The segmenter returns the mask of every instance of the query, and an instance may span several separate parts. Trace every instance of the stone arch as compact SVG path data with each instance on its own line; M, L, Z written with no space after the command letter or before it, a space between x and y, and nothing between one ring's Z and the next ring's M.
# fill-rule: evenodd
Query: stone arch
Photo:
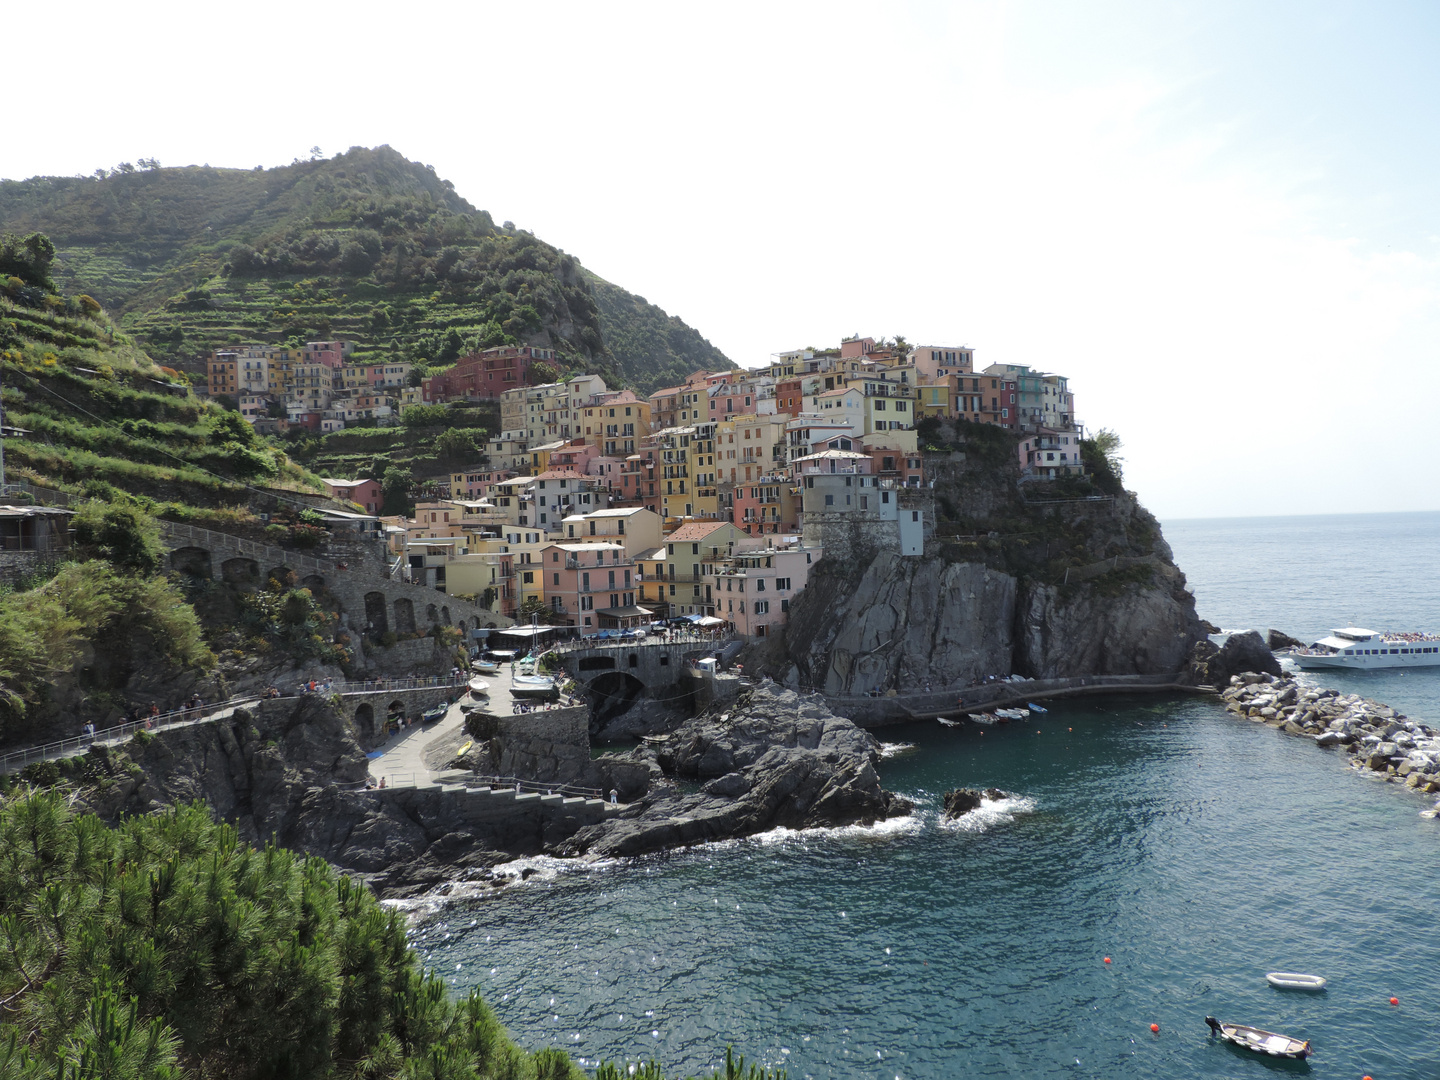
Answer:
M433 604L427 605L426 612L426 620L431 626L436 623L438 616L438 612L437 605Z
M586 687L585 694L591 709L591 733L599 733L613 720L629 710L644 695L646 687L639 679L625 671L607 671L595 677Z
M213 577L210 551L196 547L180 547L171 552L171 564L174 569L188 576L198 578L209 578Z
M577 671L604 671L613 670L616 665L613 656L600 654L582 657L577 661Z
M638 654L633 652L628 654L628 666L631 668L637 668L639 665L639 659Z
M402 724L407 714L406 703L403 699L397 699L390 702L386 710L386 714L387 724L391 722L398 724Z
M317 574L309 574L301 578L300 585L305 588L309 589L313 592L318 591L324 588L325 584L324 578Z
M376 729L373 706L368 703L362 703L355 709L354 720L356 729L362 738L374 738L379 734Z
M441 621L444 626L449 626L451 621L451 615L447 604L441 608ZM463 619L462 621L462 629L463 627Z
M222 578L225 582L236 585L247 586L259 585L260 579L260 571L258 563L252 559L244 557L234 557L224 561L221 565Z
M290 586L298 583L298 577L292 569L282 564L271 568L266 575L266 583L272 580L278 581L283 586Z
M389 629L389 623L387 609L386 598L383 593L377 591L367 593L364 598L365 610L365 617L372 633L377 636L385 634Z
M395 628L396 634L410 634L416 632L416 625L413 602L407 597L394 599L393 606Z

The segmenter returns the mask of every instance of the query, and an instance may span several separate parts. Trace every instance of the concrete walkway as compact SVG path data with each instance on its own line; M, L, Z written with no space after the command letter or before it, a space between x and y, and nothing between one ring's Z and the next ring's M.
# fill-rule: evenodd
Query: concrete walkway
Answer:
M490 688L488 697L477 699L467 692L449 708L442 719L428 727L417 726L394 735L379 749L381 756L369 760L370 775L378 782L383 778L387 787L427 787L440 786L437 777L448 774L451 770L433 770L426 762L427 755L434 747L463 729L464 716L459 707L463 704L478 704L493 715L511 715L514 710L514 700L510 692L510 674L508 670L496 675L481 675ZM463 737L455 746L463 745Z

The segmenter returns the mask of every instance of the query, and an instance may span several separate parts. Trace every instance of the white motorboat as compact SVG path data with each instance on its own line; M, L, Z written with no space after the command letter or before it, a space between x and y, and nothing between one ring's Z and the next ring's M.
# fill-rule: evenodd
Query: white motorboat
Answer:
M558 691L556 680L547 676L531 675L516 675L512 677L511 688L511 696L528 697L548 697L556 695Z
M1315 991L1324 990L1328 981L1322 977L1308 974L1281 972L1271 972L1266 975L1267 982L1277 988Z
M505 665L515 660L516 655L515 651L495 650L487 650L471 663L472 669L482 674L499 674Z
M1313 670L1335 668L1360 669L1427 667L1440 665L1440 635L1425 633L1384 633L1357 627L1346 627L1332 630L1330 635L1315 642L1305 648L1294 648L1279 655L1290 657L1301 668Z
M953 727L959 726L959 721L953 720L943 717L937 717L938 721L942 726Z
M490 689L490 684L483 679L477 676L470 679L467 685L472 696L477 697L484 697L488 696Z
M968 713L968 718L975 723L988 726L994 725L997 721L994 715L982 713Z
M1008 708L1006 709L995 709L995 716L1005 721L1021 720L1026 719L1029 715L1029 710L1020 708Z

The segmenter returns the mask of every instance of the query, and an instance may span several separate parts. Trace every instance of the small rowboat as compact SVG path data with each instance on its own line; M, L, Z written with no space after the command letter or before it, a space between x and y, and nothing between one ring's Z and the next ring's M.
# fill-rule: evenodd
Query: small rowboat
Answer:
M1304 1041L1280 1034L1244 1025L1220 1022L1213 1017L1206 1017L1206 1022L1214 1034L1219 1035L1221 1039L1241 1048L1270 1056L1293 1059L1306 1059L1312 1054L1309 1041Z
M1326 988L1327 980L1319 976L1306 974L1282 972L1271 972L1266 975L1267 982L1274 987L1285 989L1320 991Z
M944 717L937 717L938 721L942 726L953 727L959 726L959 721L948 719Z
M490 683L477 676L470 679L467 685L468 689L472 696L477 697L489 696Z
M1048 712L1048 709L1039 706L1033 703L1027 702L1027 706L1032 712L1042 714Z
M982 713L968 713L968 718L975 723L988 726L994 725L997 721L994 715Z
M448 705L443 704L427 710L422 713L422 723L428 724L436 722L443 718L448 710Z

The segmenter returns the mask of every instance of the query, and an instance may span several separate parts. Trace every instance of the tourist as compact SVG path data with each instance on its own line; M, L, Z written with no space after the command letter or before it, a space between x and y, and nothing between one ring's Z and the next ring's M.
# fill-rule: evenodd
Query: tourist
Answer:
M618 790L613 788L610 790L610 801L611 805L618 805Z
M386 778L382 776L380 779L379 784L379 789L385 789L387 785L386 782Z

